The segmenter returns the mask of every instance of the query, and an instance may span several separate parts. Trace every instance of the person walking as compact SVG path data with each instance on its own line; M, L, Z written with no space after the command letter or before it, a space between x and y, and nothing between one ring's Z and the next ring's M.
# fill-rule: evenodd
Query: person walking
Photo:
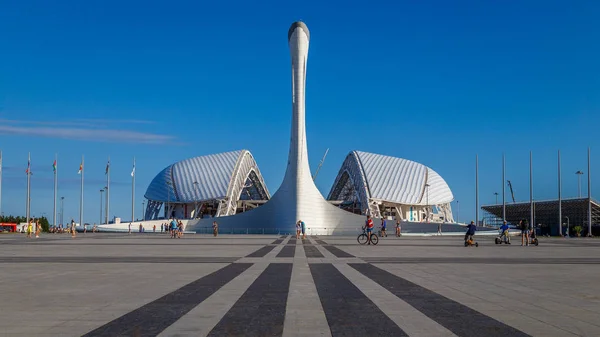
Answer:
M441 236L442 234L442 223L438 223L438 227L437 234Z
M301 229L301 222L299 221L297 221L296 226L296 239L300 239Z
M170 232L170 237L172 238L176 238L177 231L178 225L176 218L171 221Z
M131 234L131 222L128 226L128 234Z
M161 223L161 227L160 232L163 233L164 229L164 223Z
M399 220L396 220L396 236L399 237L401 236L401 224Z
M381 219L381 236L383 237L387 237L386 228L387 222L386 224L386 220L383 216Z
M529 246L529 228L528 224L526 220L522 220L519 222L519 226L521 230L521 234L522 242L521 246Z
M215 220L213 223L213 233L214 237L217 237L218 235L218 224Z
M306 224L301 220L299 220L301 228L302 239L306 239Z
M157 232L156 231L156 226L154 223L153 228L153 233Z
M29 219L27 226L27 237L30 238L31 238L33 231L33 218L31 219Z
M35 236L37 238L41 237L40 236L41 229L41 225L39 221L39 219L36 219Z
M71 234L72 238L75 238L76 236L76 224L74 220L75 219L72 219L71 224Z

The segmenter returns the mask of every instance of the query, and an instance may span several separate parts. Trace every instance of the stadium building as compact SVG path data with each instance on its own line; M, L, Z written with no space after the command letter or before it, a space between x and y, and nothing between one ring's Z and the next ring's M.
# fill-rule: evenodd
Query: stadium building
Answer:
M347 156L330 191L327 199L337 204L342 208L356 214L369 214L376 218L384 217L413 222L454 222L451 206L454 197L449 187L442 177L429 167L410 160L377 154L358 151L352 151Z
M270 199L270 194L252 154L246 150L234 151L191 158L173 164L162 170L152 181L148 187L145 196L148 201L145 213L145 220L151 220L174 217L180 219L228 216L258 207Z

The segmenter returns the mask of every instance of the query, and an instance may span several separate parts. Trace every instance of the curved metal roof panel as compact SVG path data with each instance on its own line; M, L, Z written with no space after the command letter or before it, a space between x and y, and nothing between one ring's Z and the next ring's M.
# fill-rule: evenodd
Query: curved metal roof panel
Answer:
M190 158L171 165L161 171L151 182L145 194L145 198L150 200L166 202L168 201L188 203L197 201L219 199L224 198L227 194L228 187L239 157L245 150L235 151ZM195 186L194 182L198 182L197 187Z
M451 190L441 176L431 169L422 164L405 159L377 154L355 151L358 163L362 168L370 194L370 198L411 205L440 204L451 202L453 198ZM426 184L429 184L429 201L427 201L426 188Z

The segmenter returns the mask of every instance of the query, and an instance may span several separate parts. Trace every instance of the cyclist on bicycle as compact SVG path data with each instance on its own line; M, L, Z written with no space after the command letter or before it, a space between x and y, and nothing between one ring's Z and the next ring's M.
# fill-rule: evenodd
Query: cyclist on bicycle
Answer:
M371 242L371 237L374 226L373 220L372 220L370 215L367 215L367 220L365 221L365 225L363 228L364 231L366 228L367 234L367 242L370 246Z

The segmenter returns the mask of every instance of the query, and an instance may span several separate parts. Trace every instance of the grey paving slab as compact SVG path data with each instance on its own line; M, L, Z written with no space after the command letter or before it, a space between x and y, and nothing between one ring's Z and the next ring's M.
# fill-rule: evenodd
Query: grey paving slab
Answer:
M283 334L283 326L286 313L285 311L287 300L292 269L292 264L270 264L250 286L213 329L209 332L208 336L277 336Z
M228 283L207 299L197 306L191 311L158 335L164 337L175 336L190 336L198 337L207 335L239 299L247 290L250 285L261 275L269 264L264 262L254 264L240 275Z
M191 310L226 284L246 270L251 265L237 263L228 265L210 274L205 276L128 313L84 335L85 337L113 336L148 335L155 336L177 321Z
M333 265L348 279L354 284L379 308L399 326L411 337L448 336L456 336L456 335L432 319L397 297L386 288L380 285L368 277L362 274L355 269L344 263L338 263Z
M354 336L358 337L367 336L407 336L407 334L386 315L350 281L331 264L311 264L310 268L316 287L320 299L331 330L332 336Z
M331 332L316 289L309 267L308 263L297 262L293 266L290 287L287 302L283 334L284 337L315 336L331 336Z
M380 285L430 318L459 336L504 336L527 337L527 334L468 307L407 280L370 264L351 264L350 266L376 282Z
M279 312L283 320L276 334L290 336L338 335L345 331L352 335L355 331L340 329L340 323L326 314L325 301L340 311L344 302L350 310L354 304L346 296L357 294L371 300L374 308L410 336L445 335L450 331L437 321L441 316L429 317L419 310L420 306L393 295L396 287L377 283L375 275L361 273L347 264L373 265L398 277L532 336L600 336L600 298L596 288L600 281L600 240L556 239L541 238L539 247L498 246L489 238L477 238L480 247L464 248L460 237L383 237L377 246L359 246L355 236L335 237L312 237L290 244L294 236L266 235L186 235L181 239L169 239L165 234L79 234L75 239L59 235L45 235L35 241L20 235L0 235L0 311L0 336L81 336L149 305L157 300L231 264L249 263L253 265L224 284L198 304L190 304L187 298L167 306L173 309L186 303L193 308L170 317L179 317L162 331L161 336L206 336L233 309L235 305L271 264L282 263L291 268L290 283L282 288L278 277L263 278L260 292L267 298L278 297L277 305L262 304L266 312L282 304L284 297L287 302ZM311 269L331 265L339 275L325 273L320 282L330 283L333 290L325 293L320 292ZM235 332L244 324L231 319L225 328ZM471 324L454 313L467 310L457 309L451 312L459 324ZM134 331L118 327L116 335L129 330L132 334L144 332L141 328ZM294 257L276 257L285 250L294 252ZM369 318L357 310L354 320ZM245 257L267 246L257 257ZM247 306L260 300L244 300Z
M558 296L556 290L551 294L535 291L538 285L551 280L558 282L563 282L563 291L568 289L566 279L572 275L564 275L564 271L559 271L555 277L549 278L538 277L535 282L530 281L531 268L517 266L512 269L521 268L507 276L505 271L490 266L479 268L469 269L461 279L457 279L454 274L443 272L460 266L458 265L421 266L415 265L410 266L396 265L379 265L379 266L446 297L450 298L480 312L499 320L531 335L540 336L594 335L600 334L600 328L592 326L589 322L581 323L582 318L571 318L572 310L566 301L561 307L561 314L553 313L549 308L539 307L539 303L544 301L544 298ZM503 289L501 285L511 283L528 284L532 286L530 293L539 295L528 299ZM485 284L476 279L475 274L479 274L479 278L487 281ZM544 276L544 269L539 269L540 276ZM600 308L600 304L596 304L595 309ZM444 277L439 276L443 273Z

